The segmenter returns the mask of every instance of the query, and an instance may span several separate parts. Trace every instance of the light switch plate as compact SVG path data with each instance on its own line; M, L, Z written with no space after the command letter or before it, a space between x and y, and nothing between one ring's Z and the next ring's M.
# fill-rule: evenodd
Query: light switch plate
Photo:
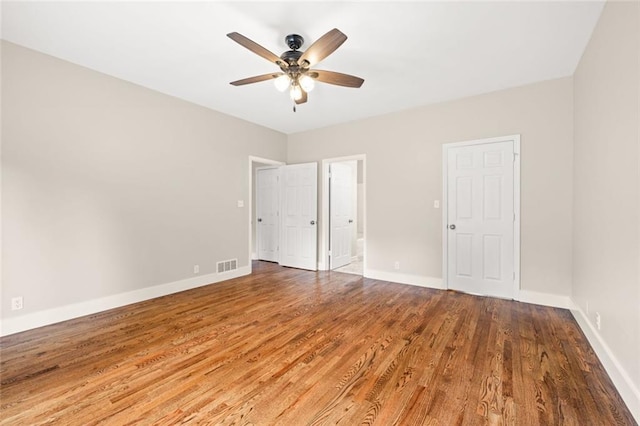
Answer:
M244 207L244 201L242 200L238 200L237 203L237 207L241 208Z
M434 208L440 208L440 200L434 200Z

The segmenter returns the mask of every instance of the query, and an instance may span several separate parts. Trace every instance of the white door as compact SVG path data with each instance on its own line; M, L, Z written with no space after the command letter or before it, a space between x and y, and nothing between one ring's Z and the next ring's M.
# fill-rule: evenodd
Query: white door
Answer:
M267 261L278 262L279 230L279 210L280 206L279 199L279 168L260 168L256 170L256 235L257 255L258 259Z
M353 214L354 195L353 180L353 170L351 165L347 163L332 163L329 167L329 199L330 221L330 269L334 269L351 263L352 254Z
M449 288L469 293L508 298L514 298L515 269L514 264L514 228L515 224L514 191L514 140L455 147L449 147L446 153L447 169L446 182L447 202L447 279Z
M280 265L317 271L317 163L308 163L280 167L281 195L281 216Z

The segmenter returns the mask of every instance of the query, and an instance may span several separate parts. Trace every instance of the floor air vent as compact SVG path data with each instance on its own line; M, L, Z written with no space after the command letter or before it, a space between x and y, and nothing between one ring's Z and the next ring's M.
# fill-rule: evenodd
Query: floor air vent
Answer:
M225 273L230 271L237 270L237 259L230 259L232 260L221 261L217 263L217 273Z

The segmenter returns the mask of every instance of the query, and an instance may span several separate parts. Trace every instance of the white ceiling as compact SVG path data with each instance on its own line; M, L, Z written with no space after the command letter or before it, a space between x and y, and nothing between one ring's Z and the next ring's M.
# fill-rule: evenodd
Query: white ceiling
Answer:
M6 2L2 4L2 38L101 72L286 133L291 133L545 80L572 75L605 4L599 1L522 2L518 1L486 2L481 1L463 2L299 2ZM366 79L362 88L356 89L320 84L309 95L309 101L293 113L288 94L277 92L270 81L239 87L228 85L231 80L277 71L277 67L227 38L226 33L237 31L279 55L287 49L283 39L286 34L299 33L306 39L302 50L335 26L349 37L340 48L316 67L355 75Z

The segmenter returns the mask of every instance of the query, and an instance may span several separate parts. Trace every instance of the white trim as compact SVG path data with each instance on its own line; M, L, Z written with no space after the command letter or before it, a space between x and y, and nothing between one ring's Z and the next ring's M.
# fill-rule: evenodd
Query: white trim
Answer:
M254 259L253 246L252 248L253 238L252 218L253 206L253 163L265 164L266 165L278 166L285 165L286 163L276 160L269 159L250 155L248 158L248 190L247 201L248 209L247 213L248 219L247 221L248 225L248 255L249 273L251 273L252 263L251 259Z
M443 186L442 201L442 260L443 288L448 289L448 232L447 234L448 203L447 195L448 165L447 156L449 148L509 141L513 141L515 158L514 163L514 212L515 216L514 227L514 269L515 275L513 296L515 300L520 300L520 252L521 248L520 237L520 223L521 219L520 200L521 183L520 180L521 175L520 170L521 157L520 146L520 134L506 136L474 140L452 143L447 143L442 145L442 165L443 169L442 182Z
M515 300L525 303L527 303L546 306L567 309L573 309L575 306L573 302L569 296L565 296L549 293L543 293L525 290L520 290L518 296Z
M328 245L329 239L329 206L329 179L328 172L330 163L356 160L363 162L363 174L362 178L363 182L363 197L362 201L363 217L363 238L365 243L363 247L363 266L365 271L367 267L367 207L366 197L367 199L366 160L366 154L358 154L349 156L324 159L321 162L321 172L322 190L320 218L319 224L320 234L318 264L318 270L328 270L329 266L329 249Z
M418 275L398 273L392 272L368 269L364 268L364 277L366 278L402 284L417 286L436 289L444 289L442 279L440 278Z
M597 356L629 410L637 422L640 423L640 390L634 383L632 379L620 363L610 348L582 310L576 303L571 312L593 349Z
M211 284L251 274L251 265L221 274L214 273L149 287L100 298L54 308L31 313L21 316L4 319L1 326L0 335L4 336L44 326L128 305Z

